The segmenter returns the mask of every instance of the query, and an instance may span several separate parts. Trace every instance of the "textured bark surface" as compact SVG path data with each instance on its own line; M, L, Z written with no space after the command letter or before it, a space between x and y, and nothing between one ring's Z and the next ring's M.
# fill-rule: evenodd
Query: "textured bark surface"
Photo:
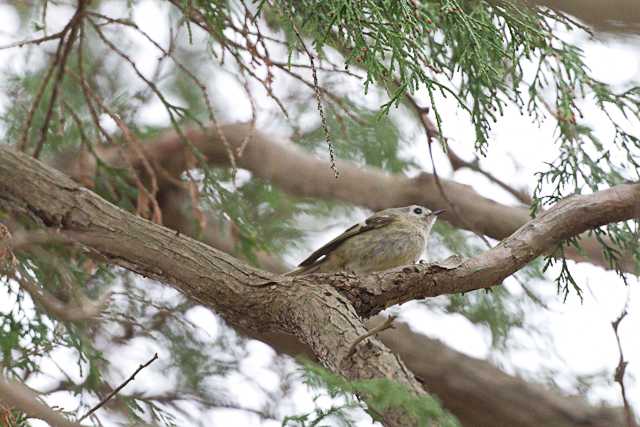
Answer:
M85 425L70 421L59 412L54 411L39 400L37 395L31 390L20 383L9 381L0 376L0 405L6 405L12 408L17 408L30 416L44 421L49 425L53 427L88 427ZM3 421L11 419L3 414ZM3 407L3 412L7 409Z
M298 196L339 200L369 208L375 211L384 208L420 204L432 209L450 209L440 217L458 228L468 229L498 240L506 238L531 219L528 208L501 204L482 196L470 187L444 178L440 179L444 192L461 217L454 214L438 188L433 174L424 173L414 178L398 175L390 175L374 168L362 167L346 161L337 161L340 179L336 180L326 161L309 154L291 144L280 143L258 132L253 132L248 124L221 125L219 134L216 130L204 132L197 128L186 132L187 137L207 158L211 165L229 166L229 156L222 140L221 133L232 149L244 148L241 156L235 159L237 166L248 170L256 176L271 182L290 194ZM151 164L161 165L163 172L156 175L160 181L166 176L177 176L193 165L190 151L175 133L168 132L144 147ZM584 252L580 253L570 246L564 254L570 259L589 262L607 269L611 267L602 254L600 243L588 236L580 240ZM104 161L114 165L140 164L140 156L130 152L128 161L122 158L122 149L103 150L100 154ZM81 166L67 167L61 164L57 167L72 171L73 178L83 182L95 174L92 168L95 163L87 162ZM621 263L622 270L634 273L638 267L631 256L622 256ZM291 173L295 169L295 178Z
M62 174L25 155L0 146L0 207L24 213L94 251L106 261L173 286L192 300L215 310L233 326L256 331L279 331L293 334L309 347L319 362L329 369L350 379L388 378L404 385L415 394L425 394L424 390L411 373L393 353L375 338L368 339L354 355L346 356L351 343L368 332L352 306L335 289L305 278L279 280L270 273L258 270L200 242L129 213L107 202ZM406 414L392 410L381 414L388 425L401 426L414 424Z
M350 378L369 378L386 377L407 385L417 394L425 392L413 376L389 350L375 338L366 339L353 357L344 358L351 343L366 332L354 308L364 313L412 296L398 296L394 289L405 282L424 292L434 294L490 286L493 279L509 273L507 267L516 270L537 252L567 236L568 231L578 233L603 221L613 221L638 216L640 185L628 185L592 195L573 198L549 211L535 222L523 227L510 244L505 244L483 262L482 255L459 265L433 266L416 266L378 275L358 277L347 274L309 276L292 279L257 270L203 244L114 207L90 191L32 159L0 147L0 200L5 207L19 208L53 228L91 248L108 261L172 285L194 300L214 309L233 325L250 330L293 334L310 348L316 358L325 366ZM357 301L353 290L364 287L374 295L382 288L388 295L377 295L374 302ZM387 420L390 425L407 425L401 414L388 413ZM489 273L473 271L487 261L491 261ZM459 281L457 285L452 281L431 280L436 275ZM464 274L481 280L470 285ZM336 288L354 300L354 307ZM565 213L573 226L562 223ZM582 216L569 215L579 208ZM531 242L537 246L526 249ZM553 227L559 221L563 227ZM614 208L606 208L614 201Z

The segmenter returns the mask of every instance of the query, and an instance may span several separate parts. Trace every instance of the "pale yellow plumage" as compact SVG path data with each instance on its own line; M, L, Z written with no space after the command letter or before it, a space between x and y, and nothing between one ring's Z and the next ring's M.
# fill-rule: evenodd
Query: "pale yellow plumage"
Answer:
M386 270L400 266L415 263L426 249L428 236L437 217L442 211L433 212L421 206L413 205L405 207L386 209L375 213L364 222L355 225L313 253L300 264L299 268L286 274L297 275L315 273L326 273L338 271L350 271L360 273Z

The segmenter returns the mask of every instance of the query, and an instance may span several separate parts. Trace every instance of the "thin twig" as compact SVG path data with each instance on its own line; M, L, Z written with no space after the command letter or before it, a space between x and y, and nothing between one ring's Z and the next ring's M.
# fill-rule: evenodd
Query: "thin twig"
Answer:
M448 146L446 154L454 171L459 169L465 167L481 174L511 194L520 202L528 206L532 204L531 196L524 191L516 189L506 183L480 167L477 159L472 162L469 162L461 158Z
M36 158L38 158L46 140L48 130L57 96L65 73L67 59L77 36L87 2L86 0L79 0L78 6L74 15L62 31L63 33L60 40L60 45L57 52L64 43L64 48L60 57L56 56L56 61L53 65L58 67L58 71L54 83L48 107L41 130L40 138L33 155ZM69 33L66 43L64 36Z
M25 151L28 143L31 126L37 109L44 95L46 89L56 67L62 46L62 43L59 43L53 61L49 67L40 84L23 125L20 140L17 146L17 151Z
M459 211L457 206L449 199L443 187L436 169L436 165L434 160L432 146L434 138L438 138L446 144L446 140L440 135L428 116L428 109L419 107L413 97L407 94L407 96L411 101L417 110L426 133L429 153L436 185L442 198L444 199L451 211L466 228L473 231L473 227ZM473 233L482 240L488 248L491 248L491 244L485 236L479 233L475 232Z
M23 47L27 45L31 45L33 44L38 45L44 42L53 40L58 39L64 36L64 30L59 32L51 35L45 36L39 38L27 40L23 40L6 45L0 46L0 50L10 49L15 47L19 47L19 48Z
M104 405L114 396L130 382L131 382L140 371L148 366L152 363L158 358L158 354L156 352L153 357L148 361L144 364L141 364L131 376L119 386L113 390L100 402L77 421L80 422L92 414Z
M624 318L628 313L626 309L625 309L616 320L612 322L612 326L616 339L619 352L619 361L614 376L614 380L619 383L623 402L627 427L638 427L634 417L633 411L627 398L624 380L625 373L628 362L624 360L623 352L619 335L618 330L619 325Z
M394 315L391 315L383 322L378 326L370 330L366 333L356 339L350 346L348 350L346 355L343 360L345 360L349 358L355 353L357 345L365 339L385 330L393 327L393 323L398 317Z

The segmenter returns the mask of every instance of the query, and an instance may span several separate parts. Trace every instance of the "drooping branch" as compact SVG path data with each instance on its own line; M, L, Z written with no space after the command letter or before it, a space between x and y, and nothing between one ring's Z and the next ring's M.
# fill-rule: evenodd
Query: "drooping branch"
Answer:
M378 169L359 166L347 161L337 161L337 166L341 173L340 179L336 180L326 162L290 144L280 143L259 132L253 132L249 124L231 124L206 132L196 128L185 132L191 143L206 156L211 165L229 166L229 156L220 135L221 131L233 151L243 147L242 156L237 156L236 161L238 167L246 169L258 177L271 182L290 194L298 196L339 200L375 210L396 206L419 204L435 209L447 208L447 204L437 186L433 175L425 172L414 178L398 175L389 175ZM441 177L440 182L448 198L464 217L462 222L456 215L443 214L443 219L460 228L469 228L473 231L501 241L513 233L530 219L528 208L508 206L483 197L470 187ZM169 176L176 176L193 166L191 150L175 132L168 132L143 146L151 164L160 165ZM611 266L604 256L599 241L590 237L581 238L582 251L570 247L565 249L565 256L579 262L589 262L607 269ZM121 148L101 149L100 156L105 162L117 165L138 164L140 160L137 154L131 153L128 159L122 159ZM623 271L636 273L638 268L632 256L624 253L620 260L620 267ZM90 162L86 162L85 168L77 168L73 178L80 179L93 175ZM290 174L295 170L295 178Z

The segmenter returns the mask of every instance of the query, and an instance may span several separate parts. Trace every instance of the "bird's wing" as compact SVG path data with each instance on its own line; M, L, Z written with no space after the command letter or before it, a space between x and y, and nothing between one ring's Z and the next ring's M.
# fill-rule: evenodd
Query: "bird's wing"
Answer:
M364 223L359 223L351 227L340 235L312 253L311 255L299 264L299 267L306 267L312 265L320 258L327 255L348 239L356 235L364 233L371 230L380 228L390 224L393 220L392 216L384 215L383 215L369 217Z

